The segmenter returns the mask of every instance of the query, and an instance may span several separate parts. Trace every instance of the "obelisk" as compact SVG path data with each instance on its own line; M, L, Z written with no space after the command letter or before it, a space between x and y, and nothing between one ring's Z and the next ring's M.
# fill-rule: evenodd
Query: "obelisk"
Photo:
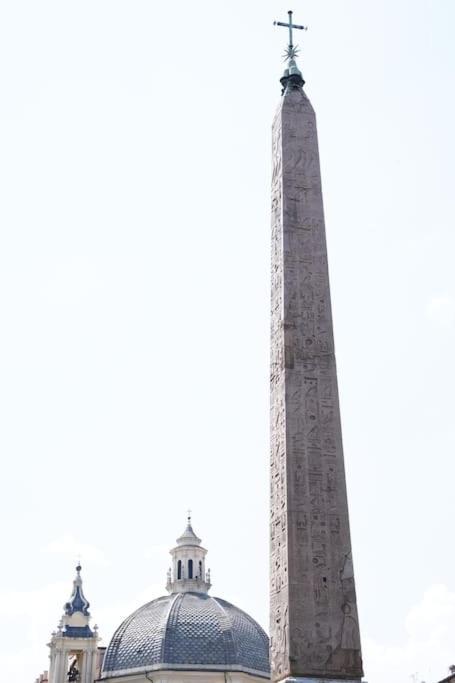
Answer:
M363 674L349 523L332 322L325 229L315 113L303 89L304 81L295 60L297 51L292 42L292 28L304 28L292 25L292 16L289 12L289 30L288 65L282 78L283 94L273 125L271 342L271 615L270 624L272 681L278 681L291 677L309 683L328 681L359 682Z

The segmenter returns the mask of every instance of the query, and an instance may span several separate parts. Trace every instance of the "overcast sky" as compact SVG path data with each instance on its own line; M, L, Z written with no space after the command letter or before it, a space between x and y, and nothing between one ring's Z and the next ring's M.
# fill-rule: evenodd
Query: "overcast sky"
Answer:
M268 433L270 125L280 94L279 79L287 33L271 25L291 8L281 0L166 2L159 0L4 0L0 4L0 414L2 551L0 670L7 683L30 683L47 665L46 642L60 619L80 553L87 598L106 645L119 622L143 603L163 593L170 548L184 527L187 507L193 510L194 527L208 549L214 594L234 602L268 627ZM454 136L455 3L450 0L301 0L294 4L295 20L307 25L300 62L318 121L351 522L366 677L369 683L435 683L455 660L455 547L453 542L455 425Z

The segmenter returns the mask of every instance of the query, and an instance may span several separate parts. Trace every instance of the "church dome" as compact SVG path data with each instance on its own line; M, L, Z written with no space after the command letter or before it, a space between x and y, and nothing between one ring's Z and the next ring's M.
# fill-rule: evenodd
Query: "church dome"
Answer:
M266 633L250 616L227 601L201 593L183 592L161 597L143 606L124 621L115 633L106 652L103 667L103 677L113 677L135 671L172 670L207 670L240 671L269 679L269 642Z
M115 678L122 675L160 670L197 671L236 671L262 678L270 679L269 654L269 640L263 629L247 614L228 602L208 595L211 585L210 570L205 571L205 558L207 551L200 545L201 541L193 531L190 518L182 536L177 539L177 546L170 551L174 566L168 570L167 587L169 595L158 598L141 607L124 621L116 631L107 649L103 663L102 678Z

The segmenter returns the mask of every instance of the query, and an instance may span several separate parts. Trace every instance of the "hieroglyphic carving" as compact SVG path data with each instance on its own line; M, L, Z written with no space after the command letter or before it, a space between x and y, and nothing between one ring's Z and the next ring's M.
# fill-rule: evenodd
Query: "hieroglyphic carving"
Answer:
M286 676L286 666L289 659L289 642L287 562L287 534L286 489L287 474L286 465L286 439L284 361L285 352L283 322L283 257L282 201L281 184L282 173L281 158L281 126L276 126L273 135L273 155L274 163L272 177L272 291L271 314L271 468L271 499L273 503L271 507L271 564L270 568L271 580L271 620L273 624L271 640L271 655L272 665L280 677Z
M272 678L277 681L289 675L359 679L362 675L360 642L352 561L339 410L326 246L316 127L314 112L302 89L286 92L273 126L272 223L271 369L271 643Z

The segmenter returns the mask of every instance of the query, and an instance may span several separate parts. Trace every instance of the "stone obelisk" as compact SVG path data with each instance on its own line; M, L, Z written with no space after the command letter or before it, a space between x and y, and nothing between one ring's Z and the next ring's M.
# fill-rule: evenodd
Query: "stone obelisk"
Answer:
M308 683L346 681L358 683L363 675L347 501L332 321L323 206L315 113L303 89L304 81L295 60L296 50L292 44L292 27L292 16L290 12L290 44L287 52L288 66L281 81L283 88L282 98L273 125L271 347L271 664L273 682L292 677Z

